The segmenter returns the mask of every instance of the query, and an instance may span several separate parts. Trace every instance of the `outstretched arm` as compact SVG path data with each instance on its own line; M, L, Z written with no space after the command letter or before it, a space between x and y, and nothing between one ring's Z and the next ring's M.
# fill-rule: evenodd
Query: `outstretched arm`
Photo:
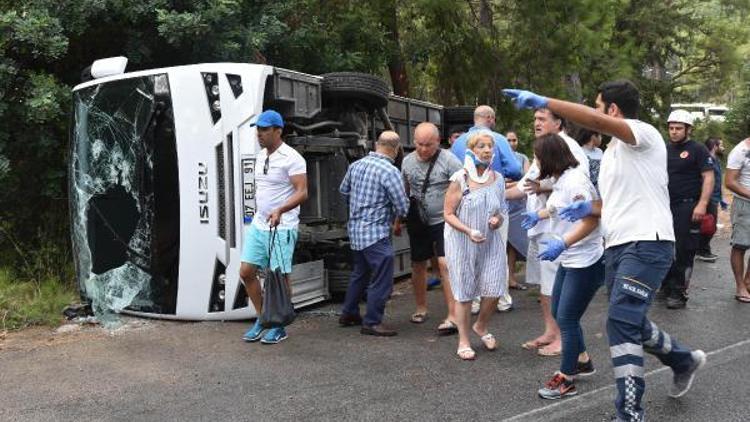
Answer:
M504 89L503 93L510 98L518 108L536 109L537 108L546 108L562 117L589 129L613 136L631 145L635 145L636 141L633 133L629 126L624 119L614 117L601 113L590 107L575 103L541 96L529 91L514 89Z
M636 141L633 133L629 126L624 119L612 117L603 113L601 113L590 107L575 103L550 98L548 107L550 110L566 119L592 130L613 136L631 145L635 145Z

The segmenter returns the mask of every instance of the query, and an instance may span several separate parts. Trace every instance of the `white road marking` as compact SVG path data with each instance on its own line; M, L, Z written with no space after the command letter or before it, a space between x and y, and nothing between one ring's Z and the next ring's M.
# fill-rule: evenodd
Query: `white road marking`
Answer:
M563 406L568 406L577 402L606 391L615 389L617 385L613 383L582 394L577 395L569 398L561 399L551 404L525 412L503 420L505 422L519 421L532 416ZM750 338L742 341L729 345L707 353L707 356L712 356L720 354L729 350L735 348L750 344ZM664 366L663 367L647 372L644 378L663 372L671 368Z

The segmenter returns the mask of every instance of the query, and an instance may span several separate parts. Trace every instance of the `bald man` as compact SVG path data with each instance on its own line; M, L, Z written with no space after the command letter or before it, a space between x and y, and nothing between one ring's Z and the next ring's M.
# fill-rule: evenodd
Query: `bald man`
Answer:
M502 135L493 131L496 123L496 117L494 109L486 105L479 105L474 112L474 126L456 140L452 145L451 150L462 163L464 159L466 150L466 144L469 137L475 131L481 129L491 130L495 141L494 158L492 164L492 168L503 175L503 177L517 180L521 178L522 174L522 169L520 164L517 160L506 138Z
M453 307L454 303L445 259L443 233L444 225L443 212L444 198L452 175L462 167L462 163L450 152L441 150L439 129L432 123L424 122L415 127L414 139L415 150L405 157L402 164L402 173L410 199L410 207L407 225L411 249L412 269L412 282L414 289L416 304L416 309L409 320L414 323L423 323L427 318L426 282L428 261L433 257L437 257L440 276L448 314L438 327L438 333L442 335L456 334L457 330L454 321Z
M400 138L394 131L384 131L375 143L376 150L350 166L340 186L340 193L348 197L349 211L348 231L353 259L353 267L339 323L343 326L361 326L361 335L394 336L397 332L383 324L385 306L393 288L394 260L394 253L390 237L392 224L397 217L404 217L408 210L408 201L400 173L393 163L400 149ZM359 302L367 289L367 310L363 319L360 315Z

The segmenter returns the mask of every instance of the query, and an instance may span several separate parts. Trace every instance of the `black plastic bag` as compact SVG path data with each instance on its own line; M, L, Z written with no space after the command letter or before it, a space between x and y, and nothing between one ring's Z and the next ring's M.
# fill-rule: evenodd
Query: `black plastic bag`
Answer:
M292 323L296 316L286 284L285 280L280 268L273 270L267 269L266 272L262 311L260 317L260 324L265 328L279 327L286 326Z
M291 299L291 293L287 287L281 268L271 269L270 258L276 235L276 228L271 233L270 239L269 252L269 264L265 271L265 278L262 311L260 317L260 324L265 328L281 327L286 326L292 323L296 316Z

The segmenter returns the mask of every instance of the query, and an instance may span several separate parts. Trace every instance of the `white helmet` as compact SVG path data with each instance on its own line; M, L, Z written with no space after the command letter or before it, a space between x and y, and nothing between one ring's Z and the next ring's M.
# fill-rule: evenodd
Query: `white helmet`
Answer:
M689 126L693 126L694 122L694 118L692 114L684 109L678 109L671 112L668 118L667 123L681 123L685 124Z

